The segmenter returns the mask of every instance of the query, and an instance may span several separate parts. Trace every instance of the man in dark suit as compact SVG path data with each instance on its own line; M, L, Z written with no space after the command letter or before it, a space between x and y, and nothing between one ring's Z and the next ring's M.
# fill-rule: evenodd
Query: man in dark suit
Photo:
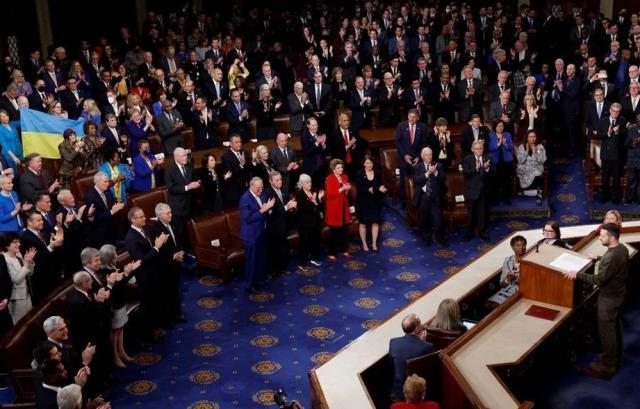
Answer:
M637 82L629 84L629 95L621 98L622 114L625 118L635 119L640 113L640 97L639 93L640 89L640 84Z
M184 227L191 214L193 202L193 190L200 188L200 181L195 181L192 166L187 166L188 160L187 151L179 147L174 150L174 163L167 168L164 176L169 195L169 206L171 207L173 215L173 225L175 228L175 234L184 244Z
M118 121L115 115L110 113L105 116L105 125L102 129L100 135L101 137L105 138L103 146L110 149L117 150L120 145L121 137L124 133L120 126L118 125Z
M142 261L137 269L135 275L140 295L140 307L141 321L145 326L143 336L150 336L150 330L156 325L160 325L161 317L159 310L166 300L162 298L162 294L158 291L159 281L167 279L161 273L165 271L164 261L160 253L169 238L169 234L161 233L153 239L146 228L146 217L143 210L137 207L132 207L128 212L127 216L131 226L125 237L125 247L133 261Z
M482 85L480 80L473 77L473 71L470 66L466 66L463 70L463 77L459 82L457 88L457 95L460 102L460 109L459 113L461 122L468 122L472 114L479 114L482 118L482 108L483 98Z
M175 233L172 223L172 210L169 205L162 203L158 203L155 207L155 214L157 219L150 228L153 241L162 234L168 235L167 241L160 249L160 254L166 274L157 284L160 291L163 301L160 305L163 311L161 315L166 320L183 323L187 321L182 316L179 292L179 282L181 265L184 260L185 254L181 240Z
M333 111L331 86L323 83L323 76L321 72L315 72L312 83L308 85L306 91L312 108L313 114L321 123L321 129L329 131L333 120ZM358 86L358 80L356 77L356 89Z
M587 138L591 139L597 134L600 121L603 118L608 117L610 105L604 98L604 91L601 89L596 89L593 93L593 100L587 103L585 110L585 115L584 126Z
M151 82L149 86L152 97L154 101L158 101L158 94L161 90L165 92L167 96L167 99L172 100L176 97L179 91L180 85L177 83L166 77L164 71L161 69L156 69L154 77Z
M345 165L345 171L352 180L355 180L355 174L361 167L362 158L366 149L366 144L365 140L361 138L357 130L351 128L351 118L349 113L346 111L338 114L338 127L332 132L329 144L331 150L332 158L337 158L342 160Z
M239 200L242 195L246 190L248 185L252 163L252 156L242 149L242 140L239 135L235 134L230 136L230 147L222 156L222 174L226 174L227 172L231 172L231 177L225 180L224 190L224 204L225 208L234 207L238 206Z
M42 168L42 159L40 155L36 153L31 153L25 157L24 162L27 162L27 170L20 175L19 182L21 196L29 200L31 200L41 193L53 194L59 186L58 180L53 181L47 170Z
M266 267L264 262L266 258L267 254L266 229L267 213L274 207L276 198L267 199L263 194L263 183L260 177L255 177L251 179L249 188L241 197L239 202L241 223L239 238L244 241L245 257L245 290L252 292L256 291L256 287L260 281L264 279Z
M241 99L240 91L237 89L231 90L231 102L224 107L224 115L226 120L229 124L228 135L237 134L241 136L243 142L248 142L250 137L249 122L251 121L250 108L249 104Z
M516 122L518 112L514 103L510 99L510 95L509 91L503 91L498 100L492 103L490 109L490 119L494 124L498 121L503 121L505 125L505 131L510 133L513 137L515 133L514 123Z
M402 328L405 335L401 337L393 338L389 341L389 355L392 359L394 364L394 379L392 391L392 397L399 400L403 400L403 387L406 377L406 361L410 359L419 357L434 351L432 343L426 341L427 332L421 325L420 319L416 315L412 314L404 318L402 322Z
M497 83L490 86L489 89L489 99L490 103L499 101L500 96L502 92L506 91L511 90L512 86L508 83L508 74L505 70L498 73L497 79ZM510 97L512 100L515 96L513 92L510 93Z
M462 153L463 157L471 152L471 147L473 142L477 140L481 140L484 144L485 151L488 147L488 139L489 132L487 128L482 125L481 119L479 115L472 115L470 123L462 132L461 137L461 145Z
M41 76L41 77L45 83L45 91L48 93L58 97L58 93L66 89L66 87L63 76L60 72L56 70L55 64L53 60L49 59L45 62L45 69Z
M266 227L268 245L269 275L275 276L281 274L290 274L287 270L289 259L289 249L287 237L288 231L288 212L297 207L297 201L291 199L288 187L284 186L281 174L276 171L272 171L269 176L270 186L265 190L266 200L274 199L274 205L267 214Z
M47 112L49 103L52 99L51 94L46 94L44 82L42 79L37 79L34 88L34 92L29 95L28 98L30 108L42 112Z
M426 125L418 121L419 117L419 112L415 109L410 109L407 115L407 120L398 124L395 130L395 142L398 154L398 165L400 172L400 197L404 200L405 196L404 189L404 178L411 175L413 166L419 161L422 149L426 144Z
M219 144L217 136L217 129L219 122L218 113L213 109L208 107L206 98L202 96L198 96L196 99L195 109L191 114L191 122L194 134L196 149L201 150L211 148L216 146Z
M91 222L88 218L92 218L96 208L88 207L85 204L77 208L75 199L70 190L63 189L57 194L57 199L60 206L59 213L62 214L62 227L64 234L64 241L62 250L63 268L65 277L70 277L81 268L80 255L81 250L85 247L86 241L86 236L91 228Z
M594 138L602 140L602 144L600 152L600 157L602 165L602 183L600 201L602 204L611 199L614 204L619 204L621 197L621 173L622 167L620 162L623 157L622 151L627 129L627 121L624 117L620 115L622 108L619 103L613 103L610 108L608 118L604 118L600 120L597 133Z
M11 121L17 121L20 119L19 106L17 102L18 92L16 84L9 84L6 89L6 92L0 96L0 109L5 110L8 114Z
M42 233L43 237L48 238L55 234L58 227L57 215L52 210L52 203L50 195L46 193L40 193L30 200L33 202L33 208L42 215L43 221L43 226Z
M278 98L282 98L283 94L282 85L281 79L272 72L271 63L266 60L262 65L261 71L261 75L259 75L255 82L255 87L258 91L262 85L268 85L271 91L271 95ZM308 92L309 96L311 94Z
M426 105L427 97L427 89L421 86L421 80L418 78L413 78L411 81L411 86L403 93L404 99L404 103L405 109L411 109L415 108L420 116L424 113L426 119L427 115Z
M212 102L212 107L217 108L222 107L229 98L229 85L223 81L223 74L221 68L215 68L213 72L213 77L206 80L203 88L207 91L209 97Z
M98 248L105 244L115 244L117 232L116 226L117 224L115 214L124 208L125 204L121 202L117 202L113 194L109 188L110 181L108 176L103 172L98 172L93 176L94 186L85 195L85 205L94 208L92 227L89 234L89 242L93 247Z
M109 290L99 286L97 293L92 289L93 285L93 280L89 272L83 270L75 273L73 277L74 288L69 293L68 299L69 315L70 337L73 345L83 346L102 344L100 338L104 332L104 326L111 324L104 321L103 305L109 298Z
M313 108L309 100L309 95L303 91L303 84L297 81L294 85L294 92L287 96L287 100L290 116L290 130L291 134L298 135L302 133L305 121L311 116Z
M54 359L47 359L39 366L38 371L42 376L42 382L37 386L36 393L36 409L59 409L57 398L58 392L64 387L68 379L68 373L62 362ZM89 372L84 366L78 373L75 378L75 383L80 389L86 384Z
M153 55L150 51L145 51L143 55L144 62L138 66L138 73L137 78L141 81L147 86L151 86L150 85L153 79L152 75L155 69L153 62Z
M454 123L455 107L455 98L456 94L452 84L450 82L450 77L448 73L442 73L439 81L434 82L429 93L433 98L436 103L433 110L433 117L436 118L443 117L450 123Z
M282 177L282 183L283 187L291 191L293 182L296 182L296 177L299 167L295 150L288 146L288 136L283 133L279 133L276 137L276 146L270 151L270 158L274 169L280 173Z
M324 187L325 178L327 169L327 162L326 157L329 153L326 134L319 132L319 126L317 120L313 117L306 120L306 128L301 141L304 154L301 173L308 174L312 179L314 188Z
M399 86L394 84L394 78L391 72L385 72L383 75L383 82L379 85L378 92L379 113L382 126L393 126L397 124L399 117L400 102L402 97L403 91Z
M37 252L34 259L35 263L34 272L31 278L31 282L32 300L34 305L38 302L43 299L58 285L61 280L61 270L59 262L60 258L59 253L64 242L62 230L60 230L53 236L45 237L43 233L44 222L41 214L37 210L33 209L27 212L26 219L26 228L21 235L21 251L24 255L30 248L35 248Z
M433 153L432 149L428 147L423 147L421 154L422 161L414 165L412 170L415 190L413 197L413 205L421 210L421 222L423 226L423 230L426 234L426 239L427 245L431 244L433 236L437 242L447 245L447 240L444 236L442 228L442 211L441 202L444 191L445 172L441 163L433 162Z
M479 237L486 241L490 240L488 234L485 230L488 216L487 199L490 177L494 171L494 166L490 161L488 155L484 155L484 142L479 140L472 143L471 154L466 155L463 161L463 173L465 177L464 197L468 210L468 230L463 239L465 241L470 241L473 235L477 230Z
M94 98L98 104L102 107L106 107L111 104L108 99L108 91L112 89L111 83L112 79L111 75L111 71L107 69L104 69L99 73L100 77L93 86ZM104 108L102 111L103 115L108 112ZM117 115L118 117L118 112L111 112ZM115 93L113 95L115 98Z
M60 93L60 101L63 108L67 111L69 119L78 119L82 111L85 96L84 91L78 89L77 80L72 77L67 80L67 89L66 89Z
M184 142L182 136L182 132L185 128L185 125L179 112L173 110L173 103L169 100L165 100L163 104L163 111L160 115L156 116L157 130L162 142L163 151L166 156L172 155L176 147L183 146Z
M198 97L202 96L200 93L196 92L194 86L194 82L190 80L186 80L183 88L178 95L176 108L180 113L187 126L192 126L192 120L193 116L192 114L196 109L196 102Z

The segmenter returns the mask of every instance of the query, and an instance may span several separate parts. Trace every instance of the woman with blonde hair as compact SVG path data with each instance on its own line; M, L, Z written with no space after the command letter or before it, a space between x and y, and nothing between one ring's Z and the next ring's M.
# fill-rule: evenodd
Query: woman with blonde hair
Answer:
M15 69L11 72L11 77L13 80L12 84L16 86L18 94L18 96L22 96L27 97L33 92L33 88L30 82L25 80L24 74L21 70Z
M83 109L81 113L81 117L85 119L85 121L92 121L97 124L101 124L101 113L97 106L96 101L90 98L86 98L83 103Z
M459 331L463 334L467 329L461 322L460 310L457 301L451 298L447 298L442 301L439 306L435 317L430 325L443 330L454 331Z
M391 409L440 409L440 405L438 403L431 401L425 401L427 389L426 380L416 374L409 375L403 384L403 393L405 398L405 402L396 402L391 405Z
M64 118L68 118L68 113L64 110L60 101L56 100L52 100L48 105L48 112L50 115Z
M523 106L520 110L520 115L518 123L517 142L525 142L528 132L534 130L539 130L543 128L542 116L542 112L537 104L536 98L533 94L524 95Z

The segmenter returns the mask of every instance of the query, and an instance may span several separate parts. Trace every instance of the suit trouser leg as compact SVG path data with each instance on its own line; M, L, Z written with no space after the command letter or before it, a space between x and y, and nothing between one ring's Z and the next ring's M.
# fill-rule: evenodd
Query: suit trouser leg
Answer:
M612 190L611 194L613 200L621 200L621 171L620 162L616 160L617 161L612 161L611 168L612 186Z
M279 273L287 267L289 259L287 235L270 235L268 238L268 247L269 269L269 273Z
M244 242L245 254L245 289L250 289L254 286L257 276L256 266L258 262L257 257L257 242Z
M477 222L477 226L479 233L485 232L486 228L488 212L487 203L486 193L482 192L479 197L477 202L478 210Z
M468 207L468 234L474 234L476 228L478 216L478 200L470 200L467 205Z
M610 184L610 180L612 176L612 161L608 160L602 160L602 169L601 188L602 198L610 198L611 194Z
M624 296L616 298L605 297L599 296L598 301L598 326L603 352L601 359L601 363L612 368L620 366L620 359L622 351L622 333L619 310Z
M635 201L639 200L638 191L638 184L640 180L640 169L636 169L628 168L627 171L628 180L627 181L627 200L631 200Z

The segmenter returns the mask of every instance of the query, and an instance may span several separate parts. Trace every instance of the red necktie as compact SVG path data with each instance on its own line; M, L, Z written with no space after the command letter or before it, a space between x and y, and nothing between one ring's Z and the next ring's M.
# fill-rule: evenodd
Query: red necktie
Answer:
M415 135L415 131L414 126L416 125L410 125L410 141L413 146Z
M345 161L347 164L351 163L352 160L349 148L346 145L350 144L349 143L349 137L348 130L344 130L343 133L344 140L345 144L346 154L345 157Z

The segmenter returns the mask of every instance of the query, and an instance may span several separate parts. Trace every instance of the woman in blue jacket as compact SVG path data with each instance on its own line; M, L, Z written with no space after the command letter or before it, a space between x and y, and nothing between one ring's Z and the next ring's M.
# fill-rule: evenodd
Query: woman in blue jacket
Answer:
M134 177L131 186L132 190L138 192L147 192L157 187L160 183L159 174L159 168L165 160L156 158L151 151L149 142L145 139L143 139L138 142L138 154L133 161L133 169Z
M509 132L505 132L505 124L502 120L495 122L494 131L489 134L489 154L491 158L491 162L495 165L496 169L495 183L492 183L493 189L492 199L497 204L500 200L504 201L507 205L511 205L511 197L513 182L514 165L513 160L513 145L512 136Z

